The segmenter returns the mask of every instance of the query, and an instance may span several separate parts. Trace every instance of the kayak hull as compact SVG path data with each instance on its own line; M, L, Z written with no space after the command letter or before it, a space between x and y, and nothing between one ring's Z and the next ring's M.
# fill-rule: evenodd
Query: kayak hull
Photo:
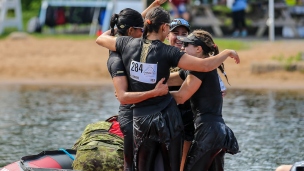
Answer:
M15 162L3 167L0 171L23 171L27 170L31 168L44 168L59 169L72 170L73 157L75 157L77 151L73 150L63 150L65 151L59 150L55 150L53 151L44 151L40 153L35 155L25 156L21 158L21 160Z

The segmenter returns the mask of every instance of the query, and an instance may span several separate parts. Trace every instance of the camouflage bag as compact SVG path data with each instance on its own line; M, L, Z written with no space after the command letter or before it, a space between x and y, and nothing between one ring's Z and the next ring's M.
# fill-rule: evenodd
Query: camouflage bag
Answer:
M73 149L77 150L75 159L72 166L74 170L91 171L118 171L123 170L124 159L123 158L123 140L120 136L110 133L109 132L113 124L113 123L105 121L102 121L94 123L87 125L87 126L81 136L74 145Z

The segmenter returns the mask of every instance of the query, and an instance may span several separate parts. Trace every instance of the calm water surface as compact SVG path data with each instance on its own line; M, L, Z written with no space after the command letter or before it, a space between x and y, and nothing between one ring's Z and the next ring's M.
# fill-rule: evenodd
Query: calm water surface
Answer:
M0 166L19 160L22 156L39 153L45 150L53 150L61 148L70 148L79 137L87 124L105 119L117 113L118 103L114 95L112 85L96 86L0 86L0 87ZM241 152L235 155L226 154L225 159L225 168L229 171L257 171L274 170L278 165L292 163L303 160L304 144L304 90L300 91L240 90L229 90L228 94L224 99L223 115L227 124L234 132L238 139Z

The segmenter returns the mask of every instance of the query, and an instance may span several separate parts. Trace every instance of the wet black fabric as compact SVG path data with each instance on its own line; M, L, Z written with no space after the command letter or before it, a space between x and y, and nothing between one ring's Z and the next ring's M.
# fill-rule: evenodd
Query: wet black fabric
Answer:
M148 91L154 89L156 85L160 79L164 78L168 79L170 74L170 67L174 67L177 66L180 59L184 52L180 52L178 48L167 45L162 42L158 40L153 41L149 41L141 38L135 38L122 36L117 38L116 47L118 53L122 54L122 59L128 76L130 76L131 61L140 61L141 52L143 45L143 43L147 43L151 44L148 50L146 59L144 62L153 64L157 64L157 77L155 83L151 84L140 82L129 77L127 78L130 83L132 91ZM157 104L164 103L164 100L168 98L169 93L167 96L160 96L149 99L139 103L135 104L135 107L152 106Z
M182 80L185 80L187 76L189 73L189 71L187 70L182 69L179 71L179 75Z
M107 67L110 74L112 78L118 76L127 76L126 73L124 65L120 54L116 52L111 51L108 53L110 53L109 57L107 61Z
M192 110L194 114L194 120L195 130L194 139L187 155L184 171L218 171L223 170L224 166L224 153L236 154L239 150L238 142L234 135L233 131L226 125L222 117L222 106L223 102L221 90L220 89L218 75L216 70L208 72L180 71L180 76L184 76L185 79L190 73L202 81L202 83L197 91L190 98Z
M210 166L208 171L224 171L224 157L226 152L224 151L226 150L221 150L214 158Z
M217 149L213 149L215 150L209 150L209 151L205 153L204 158L200 158L200 160L196 162L194 166L192 167L191 171L224 171L224 159L225 151ZM207 159L209 160L206 160Z
M214 158L220 153L218 152L222 150L227 153L234 154L238 153L239 148L238 143L231 129L223 123L217 122L207 122L203 123L196 124L195 138L190 148L186 161L185 167L184 171L207 171L210 166L211 166L212 162L217 162L217 164L212 167L216 168L220 168L221 162L223 167L224 162L217 158L217 161L214 161ZM198 167L202 169L197 169Z
M132 105L119 105L118 121L120 125L120 128L124 136L124 170L127 171L132 171L134 170L133 165L133 148L134 144L133 139L133 111L131 108ZM119 76L127 76L125 70L120 54L115 52L110 51L110 55L108 59L107 64L108 70L111 75L112 78ZM128 84L128 90L130 86Z
M170 103L165 109L160 112L150 115L139 117L134 117L134 128L135 150L135 165L138 170L142 170L147 171L154 169L154 163L158 150L160 149L163 157L165 170L173 170L171 171L179 170L181 160L183 140L183 124L182 120L181 115L177 107L176 103L173 99Z
M138 107L140 106L135 106L133 109L133 116L136 117L140 117L154 114L161 111L162 110L167 107L170 102L172 101L173 97L168 93L167 95L163 96L163 101L161 103L155 104L148 106L144 106Z
M134 158L135 160L135 168L141 171L146 171L153 170L156 156L158 150L161 150L164 161L170 161L168 162L164 162L166 170L179 170L182 153L183 137L183 125L180 112L177 107L176 103L169 92L167 95L155 97L136 104L134 104L133 117L133 132L135 144ZM128 76L128 81L132 91L148 91L154 89L159 80L163 78L168 79L170 74L170 68L177 66L180 59L184 53L180 52L178 48L167 45L162 42L157 40L151 41L140 38L122 37L117 37L116 47L116 51L122 55L122 59ZM148 63L157 65L156 78L155 83L144 83L131 78L130 76L131 64L133 61ZM145 47L143 52L144 56L141 61L141 54L144 46Z
M204 122L215 121L224 123L224 120L222 118L222 106L223 100L221 91L219 85L219 81L217 71L215 70L208 72L199 72L184 70L180 70L179 75L184 81L188 75L191 74L195 76L202 81L202 83L198 90L194 93L190 99L194 120L197 119L201 122Z
M184 127L184 140L188 141L192 141L194 138L194 132L195 130L193 118L193 113L191 109L191 105L190 108L186 109L185 109L183 105L181 108L179 104L178 106L181 113L183 123ZM189 102L190 104L190 101Z
M200 116L201 115L205 116L210 115L215 115L222 116L222 109L223 99L221 91L219 84L218 74L216 68L215 70L208 72L200 72L190 71L189 74L191 74L195 76L202 81L202 83L198 90L194 93L190 99L192 108L193 113L194 111L195 118Z
M178 104L178 107L181 113L183 122L184 124L184 140L188 141L192 141L194 137L194 130L195 130L194 126L194 122L193 113L191 107L190 99L186 101L185 100L184 104ZM170 86L169 89L169 91L178 91L180 88L180 86ZM184 70L180 69L177 66L175 69L174 67L174 72L178 71L179 72L184 72ZM181 76L180 74L181 79L185 80L186 76Z
M132 171L134 170L133 163L133 156L134 158L133 149L134 145L133 136L133 111L134 110L130 109L131 105L121 105L120 108L118 117L118 121L120 124L120 128L124 136L124 170L127 171Z

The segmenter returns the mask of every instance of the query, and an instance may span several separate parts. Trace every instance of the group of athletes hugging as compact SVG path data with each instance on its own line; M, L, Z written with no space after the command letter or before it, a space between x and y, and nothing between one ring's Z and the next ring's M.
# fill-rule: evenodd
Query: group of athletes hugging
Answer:
M233 58L238 65L240 59L236 51L227 49L220 52L210 33L201 29L195 30L190 34L190 24L182 18L176 18L171 21L169 13L159 6L167 0L155 0L142 14L130 8L123 9L120 13L112 16L110 23L111 29L98 37L95 43L110 50L107 66L112 78L116 96L120 103L118 116L112 117L105 121L88 125L82 136L76 143L73 148L77 150L76 158L73 164L73 169L88 171L115 171L119 170L132 171L224 171L224 157L226 153L235 154L239 152L238 142L233 132L225 123L222 116L223 97L227 91L217 72L217 68L223 73L228 83L228 78L224 70L223 62L229 57ZM282 165L275 171L297 171L304 170L304 162L298 162L293 165ZM165 44L166 39L169 45Z
M220 52L210 33L203 30L194 30L190 35L190 25L186 20L179 18L171 20L168 12L159 6L167 0L155 0L142 14L130 8L123 9L120 13L112 16L110 23L111 29L105 32L96 39L97 44L110 50L107 66L112 78L116 96L120 103L118 115L118 120L123 137L123 166L118 164L113 170L138 171L152 171L156 170L175 171L183 170L190 171L207 171L224 170L224 157L225 153L235 154L239 152L238 143L233 132L225 123L222 117L223 93L223 84L217 72L218 67L228 80L224 68L223 62L229 57L233 58L237 64L241 61L236 51L227 49ZM167 38L169 45L163 43Z
M235 50L224 50L220 52L210 33L203 30L194 30L190 35L190 25L186 20L179 18L171 20L169 13L159 6L167 0L155 0L142 14L130 8L123 9L119 14L114 14L110 22L111 30L105 32L96 39L97 44L110 50L107 66L112 78L116 96L120 103L118 119L124 140L124 166L123 170L154 171L156 167L166 171L177 171L182 170L191 171L224 170L224 157L225 153L235 154L239 152L238 143L233 132L225 123L222 117L223 93L221 89L223 83L218 74L217 67L223 73L228 81L224 68L223 62L229 57L233 58L237 64L241 61ZM169 45L163 43L167 38Z

